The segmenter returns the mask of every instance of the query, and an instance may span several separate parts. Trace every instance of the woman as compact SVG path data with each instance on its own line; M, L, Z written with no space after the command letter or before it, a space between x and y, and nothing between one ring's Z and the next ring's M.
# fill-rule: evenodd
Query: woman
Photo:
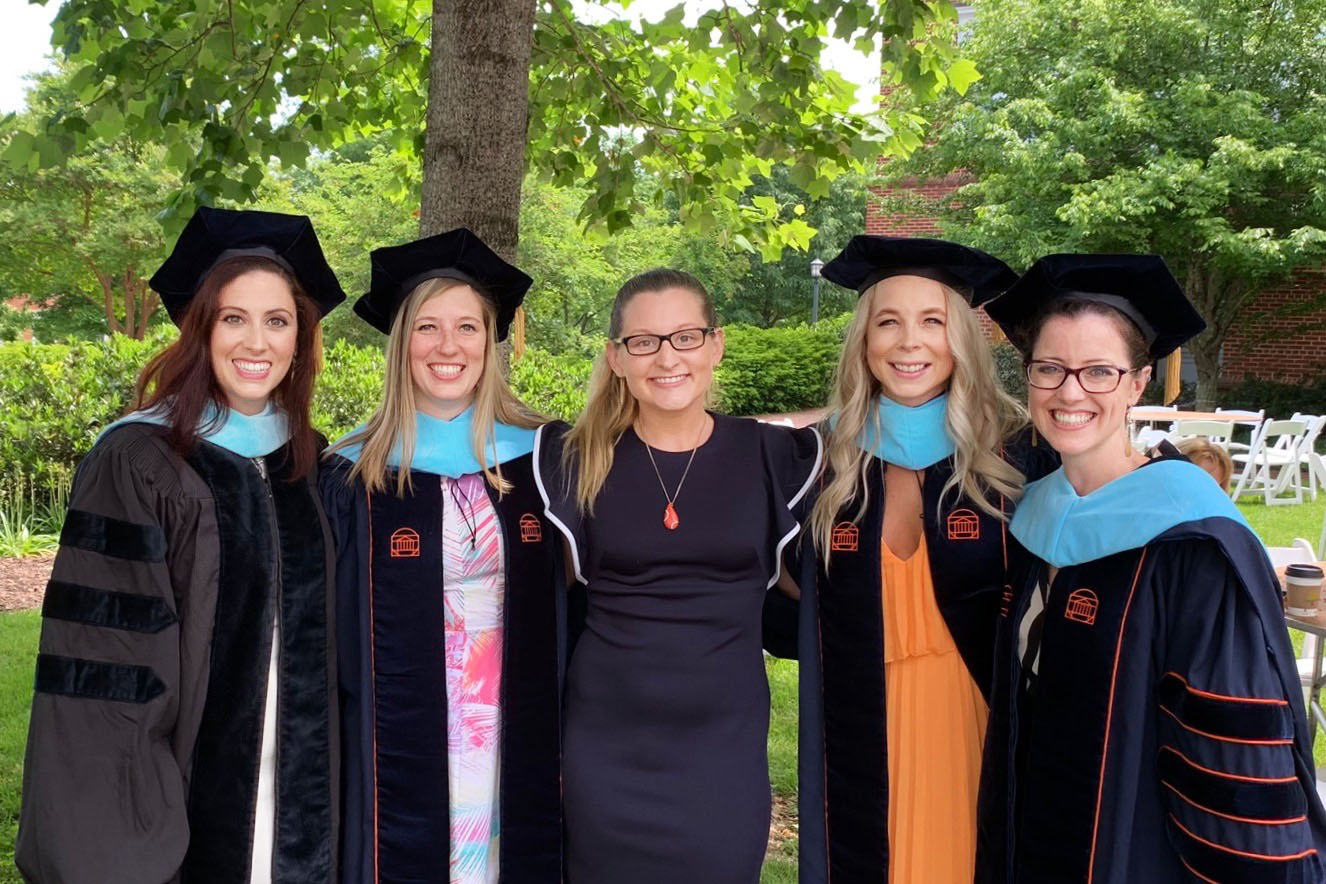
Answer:
M992 356L973 311L1017 279L1003 262L978 250L939 240L857 236L823 271L824 277L861 293L836 373L828 438L828 472L810 521L819 567L802 579L801 880L954 884L971 881L975 856L975 810L994 632L1006 582L1006 522L1028 473L1036 477L1051 468L1046 452L1028 445L1021 411L996 383Z
M1231 502L1204 471L1176 454L1148 459L1130 445L1126 418L1151 376L1151 366L1205 326L1160 258L1146 255L1054 255L1040 259L1017 285L987 308L1025 355L1031 421L1062 458L1062 468L1028 487L1011 523L1011 533L1030 553L1014 572L1014 597L999 628L990 730L981 793L979 881L1118 884L1202 881L1315 882L1326 880L1326 815L1317 796L1298 677L1281 612L1278 586L1261 544Z
M463 228L372 253L371 290L356 302L355 312L388 337L384 400L370 419L334 445L322 477L322 491L336 541L345 791L344 882L407 881L459 884L559 882L562 867L559 780L559 566L551 532L542 523L530 456L538 417L514 396L499 371L498 349L532 280Z
M147 364L138 381L136 411L107 428L79 466L44 607L15 862L35 882L330 882L336 879L337 804L334 657L329 620L332 549L313 483L320 438L309 426L309 405L320 357L319 318L345 298L305 216L202 208L189 220L172 253L150 281L180 329L179 339Z
M674 884L750 884L758 879L768 835L770 800L766 745L770 698L760 647L762 598L778 577L780 552L799 530L798 509L819 467L819 438L813 429L795 432L707 412L705 405L725 343L710 299L701 282L685 272L658 268L629 279L613 301L608 343L595 369L585 411L574 427L542 427L535 455L548 518L566 535L575 579L586 586L587 615L567 673L564 788L568 845L568 880L581 884Z

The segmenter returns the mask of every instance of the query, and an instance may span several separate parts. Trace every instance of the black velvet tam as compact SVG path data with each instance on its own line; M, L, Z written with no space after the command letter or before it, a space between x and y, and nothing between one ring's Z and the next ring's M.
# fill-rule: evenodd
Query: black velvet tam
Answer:
M839 285L855 289L862 295L878 282L891 276L912 275L933 279L959 291L974 308L992 299L1016 283L1017 275L1002 261L980 250L937 239L859 235L852 238L842 252L823 267L822 276Z
M324 255L310 219L306 216L251 210L234 210L200 207L182 231L171 253L148 283L160 296L172 320L178 324L186 308L211 270L222 261L237 257L252 256L268 258L288 270L324 316L345 299L346 295Z
M1076 299L1103 303L1121 312L1142 331L1151 359L1162 358L1205 329L1206 325L1161 257L1154 255L1122 254L1054 254L1039 259L1017 283L987 307L987 312L1024 354L1028 354L1036 319L1049 304L1059 299Z
M466 228L457 229L396 246L380 248L372 251L370 290L355 302L354 310L360 317L384 334L389 333L393 319L408 295L421 283L432 278L450 278L466 283L492 302L497 311L496 340L505 340L514 316L533 280L518 268L502 259L475 234Z

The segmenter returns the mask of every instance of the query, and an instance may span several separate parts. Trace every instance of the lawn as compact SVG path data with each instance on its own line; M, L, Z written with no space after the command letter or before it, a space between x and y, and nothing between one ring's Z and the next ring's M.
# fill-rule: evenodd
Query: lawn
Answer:
M36 611L0 614L0 884L20 881L12 862L12 849L17 820L22 758L39 621ZM767 664L773 705L769 741L770 776L776 798L794 811L796 807L796 662L768 659ZM1304 537L1317 544L1326 510L1326 494L1316 502L1293 506L1267 507L1259 501L1241 501L1240 509L1266 544L1277 546L1289 546L1295 537ZM793 884L796 879L796 840L787 840L770 851L761 879L762 884ZM1326 764L1326 734L1318 734L1316 748L1317 765Z

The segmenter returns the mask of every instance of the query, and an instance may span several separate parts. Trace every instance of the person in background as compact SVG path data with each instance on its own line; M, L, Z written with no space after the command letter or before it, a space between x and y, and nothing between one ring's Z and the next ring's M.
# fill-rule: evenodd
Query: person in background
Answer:
M1298 674L1281 610L1279 586L1262 545L1230 500L1202 469L1173 453L1149 457L1133 449L1126 418L1151 377L1151 365L1202 330L1205 325L1158 256L1060 254L1041 258L1011 289L986 307L1024 356L1030 416L1038 432L1061 456L1063 467L1027 487L1009 528L1024 553L1017 555L1010 600L997 637L991 719L981 786L977 882L1126 884L1204 881L1319 882L1326 879L1326 814L1318 796Z
M372 252L371 290L355 303L355 313L388 337L383 400L370 419L331 447L320 483L337 548L337 626L340 639L345 794L344 883L387 882L559 884L562 871L560 777L560 685L564 591L555 536L543 519L532 466L534 430L543 420L514 396L500 370L498 349L532 280L464 228Z
M992 355L974 312L1018 278L1002 261L978 250L939 240L857 235L823 270L824 277L860 293L835 376L827 433L828 469L810 520L814 550L807 550L801 585L800 880L913 884L967 884L974 874L976 801L995 630L1007 583L1007 521L1027 476L1037 478L1055 466L1049 448L1032 446L1022 409L998 386Z
M564 786L567 840L567 878L576 884L750 884L758 880L768 837L771 805L767 752L769 692L761 649L761 613L766 591L778 581L781 551L800 532L806 496L818 472L821 446L815 429L789 430L709 412L705 405L725 343L711 300L700 280L681 271L657 268L632 278L615 295L606 347L594 370L586 409L573 428L554 423L539 430L535 459L547 517L565 536L574 579L585 586L586 616L567 673Z
M138 380L136 410L107 428L77 469L58 552L45 596L15 861L27 881L66 884L134 884L204 880L237 884L329 884L337 879L338 771L334 645L329 607L333 549L315 488L316 460L323 441L310 426L309 407L320 359L319 319L345 298L306 216L201 208L186 225L169 257L149 281L180 330L179 339L150 361Z
M1224 491L1229 491L1234 469L1233 461L1228 452L1222 447L1213 443L1205 437L1193 437L1177 441L1174 446L1178 452L1210 474Z

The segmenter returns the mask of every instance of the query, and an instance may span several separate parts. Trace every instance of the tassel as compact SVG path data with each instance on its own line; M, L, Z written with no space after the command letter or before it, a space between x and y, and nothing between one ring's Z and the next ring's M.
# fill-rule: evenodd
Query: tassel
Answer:
M517 307L513 321L511 337L512 342L511 349L513 361L518 361L523 357L526 347L525 334L526 328L524 307Z

